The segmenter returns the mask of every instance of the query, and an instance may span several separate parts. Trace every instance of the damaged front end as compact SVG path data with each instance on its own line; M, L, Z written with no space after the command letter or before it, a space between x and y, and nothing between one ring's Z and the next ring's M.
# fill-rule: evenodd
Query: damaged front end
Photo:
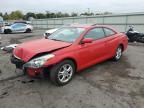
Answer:
M25 63L25 62L18 57L14 56L16 55L11 55L11 59L10 59L12 63L16 65L16 68L22 69L22 68Z
M46 39L42 39L40 40L36 40L31 42L23 43L19 45L14 49L13 54L11 57L11 62L17 66L15 67L24 71L24 72L30 76L35 76L44 72L42 71L49 67L48 61L53 58L55 58L55 55L52 53L62 49L63 49L73 44L71 43L64 42L51 40ZM49 65L54 65L52 64L51 64Z
M28 74L28 75L33 77L36 76L40 75L41 76L43 71L44 71L45 68L44 65L48 60L56 56L52 54L45 54L47 55L43 55L39 57L34 58L27 62L22 61L21 59L13 55L11 57L11 62L16 65L16 68L23 70L24 73Z

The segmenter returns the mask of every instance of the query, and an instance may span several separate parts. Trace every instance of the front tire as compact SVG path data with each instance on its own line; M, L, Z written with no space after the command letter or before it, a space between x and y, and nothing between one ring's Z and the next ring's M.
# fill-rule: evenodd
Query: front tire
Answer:
M53 84L54 83L56 85L61 86L65 85L71 81L73 77L76 70L75 67L74 63L70 60L65 60L61 62L51 68L50 73L50 78Z
M117 61L121 59L123 48L122 50L122 46L119 46L116 50L115 56L113 58L114 61Z
M4 32L4 34L8 34L12 32L10 29L5 29Z

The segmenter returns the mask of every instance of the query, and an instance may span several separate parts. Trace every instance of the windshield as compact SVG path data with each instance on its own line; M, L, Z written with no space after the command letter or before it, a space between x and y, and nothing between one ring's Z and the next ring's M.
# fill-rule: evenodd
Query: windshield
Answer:
M72 27L66 27L59 29L48 37L48 39L59 41L70 42L72 43L73 42L83 33L85 29L84 28Z

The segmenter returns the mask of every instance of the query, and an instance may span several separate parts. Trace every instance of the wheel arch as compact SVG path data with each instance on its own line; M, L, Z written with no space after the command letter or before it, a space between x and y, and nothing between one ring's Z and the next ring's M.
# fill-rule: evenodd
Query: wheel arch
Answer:
M32 29L30 28L26 28L25 32L28 33L28 32L32 32Z
M118 47L121 46L122 47L122 51L124 51L124 46L121 42L118 46Z
M57 63L59 63L65 60L70 60L74 63L76 71L77 71L77 69L78 65L76 60L74 58L70 57L67 57L62 59Z
M11 33L13 31L9 28L5 29L4 28L4 33Z

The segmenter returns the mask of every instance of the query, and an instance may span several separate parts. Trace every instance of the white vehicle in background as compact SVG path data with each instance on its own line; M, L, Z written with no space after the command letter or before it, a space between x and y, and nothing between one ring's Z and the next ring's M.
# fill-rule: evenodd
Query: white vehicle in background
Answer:
M51 29L47 30L44 34L45 39L46 38L59 29L60 28L53 28L55 29ZM61 27L65 27L75 25L80 24L78 23L74 23L72 24L66 24L60 27L61 29Z
M33 31L33 26L29 24L19 23L16 23L6 26L1 27L1 31L0 29L1 33L9 34L7 33L29 33Z
M46 38L56 31L57 30L59 29L57 28L53 29L51 29L47 30L44 34L45 39Z
M18 44L10 44L12 45L5 46L0 48L2 50L8 53L10 53L15 49Z

